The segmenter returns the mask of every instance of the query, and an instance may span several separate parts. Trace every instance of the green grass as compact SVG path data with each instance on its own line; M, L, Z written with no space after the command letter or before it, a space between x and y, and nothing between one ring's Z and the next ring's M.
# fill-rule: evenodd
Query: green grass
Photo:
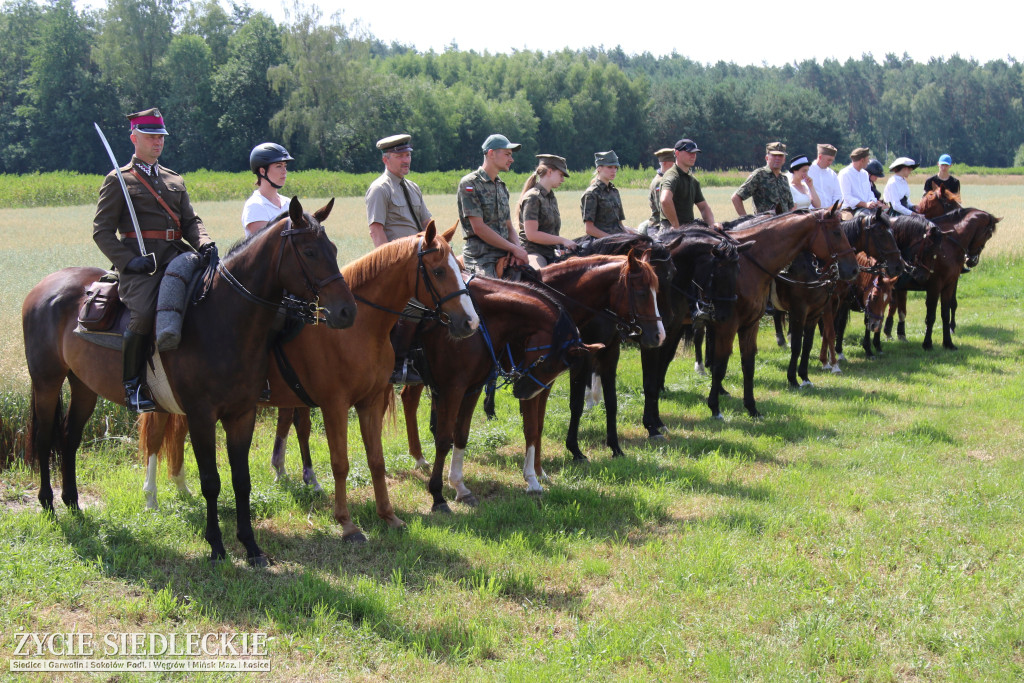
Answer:
M540 499L524 493L519 408L507 393L499 396L497 421L475 420L466 460L466 483L482 501L476 510L454 505L451 517L432 516L423 476L412 471L401 420L383 435L392 502L409 529L393 533L377 518L357 428L351 428L350 504L355 521L370 538L364 547L345 546L333 518L329 457L318 417L314 424L313 460L327 495L312 494L300 484L295 439L289 443L291 479L275 484L268 461L273 439L273 414L261 416L251 455L257 540L279 563L268 571L248 570L234 532L234 500L222 451L221 523L231 561L211 569L207 562L202 498L178 497L161 471L159 513L145 512L134 442L116 437L130 432L130 415L102 403L78 462L83 514L44 516L35 499L39 476L17 461L0 472L0 657L10 659L13 633L28 631L161 632L259 631L269 633L275 679L637 680L994 681L1024 678L1024 542L1021 403L1024 398L1024 278L1015 187L970 188L1007 215L977 268L961 280L956 352L922 350L922 295L910 295L909 344L887 343L880 361L864 360L852 321L843 376L825 374L812 365L812 390L792 391L785 380L788 352L777 348L769 325L762 326L754 388L764 419L752 422L742 408L738 353L730 363L723 421L713 421L704 403L709 384L692 372L692 355L683 351L671 370L661 412L671 430L666 442L651 444L641 426L640 366L635 348L624 351L619 376L620 434L629 458L612 460L603 444L603 406L584 413L580 437L592 463L574 467L561 444L569 420L565 378L557 382L546 421L545 469L552 477ZM0 228L14 246L0 254L2 342L21 353L16 309L31 283L60 264L99 261L89 239L87 208L0 211ZM342 200L328 224L346 261L369 248L359 199ZM25 412L23 362L4 349L4 419L22 426ZM209 202L199 207L216 239L226 244L240 232L237 202ZM453 219L452 197L427 197L438 218ZM641 213L644 192L626 192L628 218ZM708 197L724 218L730 189L721 188ZM186 454L188 486L199 491L195 462ZM43 237L21 224L51 226ZM427 435L425 404L419 412L420 432Z

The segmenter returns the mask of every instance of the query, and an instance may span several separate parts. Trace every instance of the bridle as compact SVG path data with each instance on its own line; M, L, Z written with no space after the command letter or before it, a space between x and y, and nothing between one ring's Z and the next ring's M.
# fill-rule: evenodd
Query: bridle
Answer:
M613 320L620 335L624 339L631 337L637 337L643 334L642 323L656 323L662 320L661 316L655 315L645 315L640 313L637 301L638 292L645 289L643 282L646 273L640 272L627 274L627 291L623 294L627 297L629 320L623 318L610 308L606 308L602 312ZM623 293L616 293L613 297L612 304L613 306L622 299ZM635 286L634 282L641 282L639 286ZM653 295L653 288L646 288L651 290Z
M944 238L950 241L957 247L964 252L964 260L972 265L980 259L981 252L984 247L984 241L981 247L977 249L976 253L972 253L970 249L981 234L984 236L986 243L994 232L996 225L990 215L988 222L984 227L979 226L975 228L970 240L966 246L962 244L955 229L941 232Z
M417 271L416 288L414 292L415 301L410 301L408 305L420 314L411 314L391 309L368 300L354 293L354 298L358 301L376 309L402 317L419 320L424 319L435 319L447 326L451 323L450 317L442 309L443 304L451 299L470 294L465 286L446 295L442 296L433 282L424 261L424 256L440 251L440 247L426 247L425 241L421 240L417 253ZM419 294L421 285L426 289L431 301L433 308L428 308L418 303L420 298Z
M280 301L270 301L251 292L235 277L221 261L217 262L216 269L227 283L244 298L254 303L277 310L283 309L286 316L308 324L316 325L326 321L321 312L327 310L319 306L319 295L321 290L336 280L343 279L341 271L322 279L318 279L313 275L294 240L297 235L313 234L318 235L323 234L323 228L317 227L287 228L281 231L279 235L283 243L279 250L275 265L275 276L279 278L284 253L286 245L290 245L305 282L305 288L311 295L312 299L302 299L285 292ZM211 277L206 283L202 292L193 299L194 304L201 302L205 297L212 282ZM321 243L320 248L326 252L326 247Z

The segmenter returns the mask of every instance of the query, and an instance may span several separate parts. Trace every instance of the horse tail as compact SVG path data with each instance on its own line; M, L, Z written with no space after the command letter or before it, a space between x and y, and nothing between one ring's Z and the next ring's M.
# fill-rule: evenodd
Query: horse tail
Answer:
M188 424L187 419L184 415L171 414L168 419L158 457L166 460L169 476L175 476L181 473L184 459L184 446L186 437L188 433Z
M48 458L55 452L58 460L63 456L65 445L64 409L62 395L58 397L51 420L49 439L50 445L47 452L39 455ZM30 413L31 427L27 436L24 458L27 464L40 465L37 458L36 445L41 441L39 413L35 393L34 391L30 403Z
M397 424L397 414L395 393L393 386L389 384L386 389L386 406L384 420L393 426Z
M693 346L695 338L695 328L693 324L683 324L683 334L681 338L684 350L687 350Z

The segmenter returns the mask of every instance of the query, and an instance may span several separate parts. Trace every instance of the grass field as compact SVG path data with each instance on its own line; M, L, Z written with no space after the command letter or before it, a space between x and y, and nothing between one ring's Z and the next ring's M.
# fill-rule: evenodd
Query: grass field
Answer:
M661 411L672 432L666 442L651 444L641 426L640 364L635 350L625 351L619 377L620 427L628 458L611 460L603 444L603 409L586 412L580 434L592 464L573 467L560 444L569 418L564 378L549 403L545 468L553 477L541 499L524 494L519 411L509 395L499 395L497 421L475 421L466 463L467 483L482 501L476 510L454 505L451 517L432 517L423 476L411 470L401 420L384 434L392 500L409 529L397 534L377 520L357 429L352 429L351 511L371 540L361 548L343 545L331 515L331 497L309 493L296 478L276 485L268 463L273 436L269 412L256 430L252 460L254 517L259 542L279 563L267 572L247 569L234 536L234 502L222 462L221 520L232 561L209 568L201 498L176 497L161 474L161 511L143 510L142 475L119 408L103 411L122 427L95 427L78 460L84 513L74 517L59 505L56 520L41 515L35 498L38 476L18 463L0 472L0 657L12 658L15 632L35 631L198 633L259 632L268 634L274 678L284 680L773 680L812 681L1019 680L1024 676L1024 541L1024 498L1022 405L1024 391L1024 273L1020 185L965 185L965 201L1005 217L977 268L961 280L956 352L922 351L923 309L920 295L911 295L909 344L888 343L882 360L867 362L852 340L859 323L854 318L843 376L812 371L813 390L791 391L784 376L789 353L777 348L768 326L762 327L755 390L764 419L752 422L741 407L738 357L731 363L724 421L711 420L705 404L707 381L695 375L687 352L673 366ZM91 207L0 211L0 277L4 395L16 403L26 387L18 315L26 290L47 272L69 264L104 265L90 239ZM361 199L345 199L327 223L346 261L369 249ZM202 202L198 210L222 246L240 232L238 202ZM453 197L426 198L441 226L455 222ZM322 482L331 491L327 445L316 436L312 454ZM646 194L636 189L624 194L630 224L645 216ZM731 218L727 189L711 188L707 195L719 219ZM576 194L561 194L562 215L574 215ZM195 464L186 457L188 484L198 491ZM298 470L295 442L289 467ZM426 405L419 418L426 435Z

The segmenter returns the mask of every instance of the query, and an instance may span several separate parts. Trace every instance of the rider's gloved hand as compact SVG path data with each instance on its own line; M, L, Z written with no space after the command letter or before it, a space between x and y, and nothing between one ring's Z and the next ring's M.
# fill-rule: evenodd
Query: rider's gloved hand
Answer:
M154 270L153 265L154 261L152 255L142 256L141 255L132 258L121 272L127 274L151 274Z

